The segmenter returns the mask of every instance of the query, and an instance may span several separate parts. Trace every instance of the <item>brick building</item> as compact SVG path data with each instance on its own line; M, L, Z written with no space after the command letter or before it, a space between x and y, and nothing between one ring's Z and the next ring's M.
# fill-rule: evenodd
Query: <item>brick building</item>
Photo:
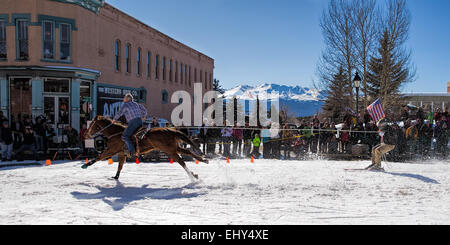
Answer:
M68 124L78 130L81 124L99 114L112 116L120 105L121 100L126 92L131 92L139 102L143 103L149 111L150 116L157 116L170 120L170 113L177 104L170 103L171 94L178 90L184 90L193 95L194 83L202 83L203 92L212 89L214 60L126 14L101 0L3 0L0 12L0 108L8 118L29 115L35 117L44 115L54 128L61 128Z

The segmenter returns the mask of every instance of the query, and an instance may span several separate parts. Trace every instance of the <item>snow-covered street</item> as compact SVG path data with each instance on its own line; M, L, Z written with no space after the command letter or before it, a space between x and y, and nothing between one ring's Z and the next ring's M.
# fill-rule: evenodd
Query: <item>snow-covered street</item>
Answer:
M55 163L51 166L33 167L16 167L0 168L0 224L194 224L382 224L450 224L450 163L436 162L418 164L398 163L387 163L386 172L354 171L345 171L344 168L357 168L369 165L368 161L353 162L325 161L299 161L255 160L254 164L247 160L231 160L230 165L223 160L212 160L209 165L188 163L188 167L200 176L201 182L192 183L184 171L178 164L160 163L129 163L124 166L120 181L109 179L116 173L117 163L110 165L106 162L100 162L85 170L80 168L81 162Z

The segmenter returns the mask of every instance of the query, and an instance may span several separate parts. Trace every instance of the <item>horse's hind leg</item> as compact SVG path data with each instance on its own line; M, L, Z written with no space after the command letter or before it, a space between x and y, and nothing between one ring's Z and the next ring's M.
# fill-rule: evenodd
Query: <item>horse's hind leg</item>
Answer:
M179 163L187 173L190 178L193 179L198 180L198 175L193 173L193 172L188 169L185 163L179 155L175 153L170 155L173 159Z
M205 163L208 163L208 160L187 149L179 147L177 149L177 153L188 155L189 155L198 160Z

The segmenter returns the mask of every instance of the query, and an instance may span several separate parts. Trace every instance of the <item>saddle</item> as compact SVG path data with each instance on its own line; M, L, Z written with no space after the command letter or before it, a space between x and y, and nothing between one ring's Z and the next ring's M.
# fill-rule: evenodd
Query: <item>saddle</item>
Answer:
M148 127L144 126L143 126L140 128L131 136L135 143L134 143L137 155L140 155L140 152L139 141L143 139L144 137L150 130ZM130 155L128 151L128 148L127 150L125 145L124 147L125 151L127 155Z

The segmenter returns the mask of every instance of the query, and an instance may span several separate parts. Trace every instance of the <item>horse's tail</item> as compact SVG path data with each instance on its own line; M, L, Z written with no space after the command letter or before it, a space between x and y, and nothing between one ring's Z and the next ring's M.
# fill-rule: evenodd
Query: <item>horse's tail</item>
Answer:
M197 144L191 140L188 136L181 132L177 130L167 130L170 132L176 136L176 137L180 139L186 143L192 145L196 152L202 152Z

